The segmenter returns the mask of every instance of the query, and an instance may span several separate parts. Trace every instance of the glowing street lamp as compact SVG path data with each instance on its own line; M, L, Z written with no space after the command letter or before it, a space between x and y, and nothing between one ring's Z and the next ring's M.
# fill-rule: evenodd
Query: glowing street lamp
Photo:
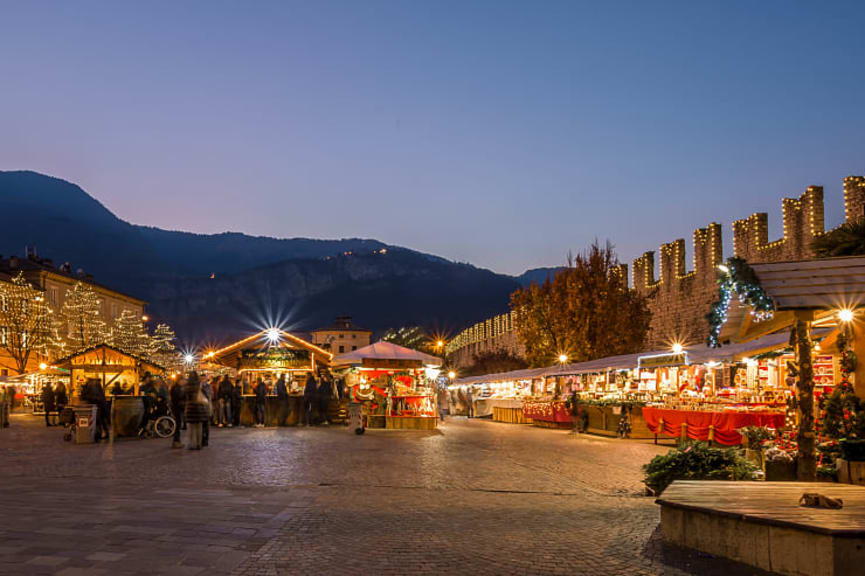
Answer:
M267 339L272 343L270 344L275 344L279 342L280 338L280 332L278 328L272 327L267 330L266 335Z
M672 346L672 351L673 353L678 355L683 353L684 349L681 343L675 342Z
M183 357L184 362L189 365L193 363L195 359L194 355L190 353L186 353Z
M448 373L448 377L452 383L456 376L456 373L453 371L449 371Z
M848 308L845 308L838 311L838 317L841 321L845 323L849 323L853 321L855 314L853 310Z
M563 365L567 362L568 358L568 356L564 353L559 355L558 360L559 361L561 365Z
M45 363L43 362L39 364L39 368L41 371L45 371L48 367L49 366Z

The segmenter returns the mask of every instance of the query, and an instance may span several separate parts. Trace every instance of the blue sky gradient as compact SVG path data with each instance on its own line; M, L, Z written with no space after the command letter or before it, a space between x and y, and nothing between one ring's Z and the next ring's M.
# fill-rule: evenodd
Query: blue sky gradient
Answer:
M780 197L800 194L809 184L825 185L827 226L842 221L841 178L865 172L865 33L865 3L727 2L147 2L0 2L0 169L33 169L77 182L121 217L134 223L201 232L235 231L284 237L371 237L509 273L536 266L562 264L568 249L579 250L596 237L614 241L624 261L677 237L691 238L693 228L718 220L725 226L725 252L731 253L730 221L767 210L773 237L780 234Z

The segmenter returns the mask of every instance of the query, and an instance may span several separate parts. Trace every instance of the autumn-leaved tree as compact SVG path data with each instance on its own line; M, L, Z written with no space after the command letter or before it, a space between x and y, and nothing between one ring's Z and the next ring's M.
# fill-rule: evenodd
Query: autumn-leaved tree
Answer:
M21 374L25 373L29 362L36 357L54 355L55 348L59 345L57 326L53 312L48 305L42 292L31 285L20 272L9 282L0 282L0 346L10 355L13 365L9 367Z
M577 255L561 270L541 285L533 284L512 294L511 305L517 316L516 330L519 341L525 347L527 359L532 366L552 365L562 353L572 362L576 362L641 351L644 346L651 316L645 298L628 288L625 277L620 272L618 259L610 244L601 245L596 241L584 252Z
M101 310L102 304L97 294L90 284L78 281L71 289L67 290L62 310L61 321L68 331L66 341L67 353L73 353L107 341L109 336L108 329Z

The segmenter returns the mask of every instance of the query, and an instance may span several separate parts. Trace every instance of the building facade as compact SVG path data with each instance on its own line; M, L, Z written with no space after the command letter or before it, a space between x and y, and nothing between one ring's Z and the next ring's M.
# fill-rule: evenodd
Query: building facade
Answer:
M83 271L74 272L68 262L56 268L51 260L40 258L34 253L22 258L14 256L7 258L0 257L0 282L7 281L21 273L33 287L42 292L50 308L56 313L60 313L68 291L79 281L86 283L92 288L99 298L101 307L101 315L109 326L119 316L127 310L139 317L145 318L145 302L141 300L94 282L92 276L83 273ZM6 351L0 346L0 376L15 375L14 364ZM46 359L33 355L28 362L27 371L34 371ZM7 327L0 326L0 338Z
M347 353L369 345L373 331L354 325L350 316L341 316L336 318L333 324L311 331L311 342L315 345L334 354Z

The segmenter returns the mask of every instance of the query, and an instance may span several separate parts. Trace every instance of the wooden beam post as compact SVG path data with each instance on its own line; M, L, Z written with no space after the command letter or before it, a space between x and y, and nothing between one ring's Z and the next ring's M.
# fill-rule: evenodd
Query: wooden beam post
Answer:
M856 317L850 326L852 340L851 344L855 355L857 359L856 366L853 375L853 384L856 395L861 398L865 399L865 326L862 320Z
M812 357L813 349L811 338L811 323L814 318L814 312L809 310L795 312L796 356L799 372L798 388L799 392L798 410L799 414L799 423L797 439L798 447L798 462L797 473L799 481L816 481L816 444L814 387Z

